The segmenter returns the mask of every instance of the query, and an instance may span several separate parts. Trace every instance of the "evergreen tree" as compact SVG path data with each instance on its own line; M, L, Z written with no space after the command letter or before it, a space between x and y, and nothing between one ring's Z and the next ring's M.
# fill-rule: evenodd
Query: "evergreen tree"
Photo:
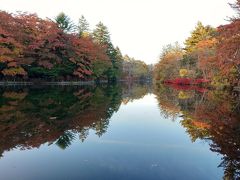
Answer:
M116 50L116 64L115 65L117 76L121 76L122 75L123 61L123 56L119 47L117 45Z
M99 44L103 45L107 45L111 44L110 35L110 34L106 26L101 22L99 22L96 26L95 30L93 32L93 37L96 43L97 42Z
M116 50L117 54L117 58L122 61L123 61L123 56L119 47L117 45Z
M79 18L78 31L80 37L87 36L89 35L89 24L83 15L82 15L80 19Z
M68 33L66 32L70 32L74 31L75 27L72 21L71 20L65 13L61 12L55 19L55 20L59 27L60 28L65 32Z
M118 57L118 53L117 51L114 47L111 41L110 34L107 27L101 22L99 22L96 26L96 28L93 32L93 37L96 43L97 43L106 47L106 52L112 63L112 67L108 70L107 74L110 81L116 81L116 80L120 75L121 69L119 61L117 55Z

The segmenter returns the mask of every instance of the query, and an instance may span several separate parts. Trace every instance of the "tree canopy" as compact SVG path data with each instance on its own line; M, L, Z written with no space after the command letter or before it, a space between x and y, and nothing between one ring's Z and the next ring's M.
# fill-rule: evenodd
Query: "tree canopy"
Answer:
M191 81L195 83L198 82L210 82L210 85L220 88L238 86L240 85L240 15L239 17L240 9L240 1L238 0L233 4L230 4L233 9L237 11L237 16L231 17L229 24L224 25L214 28L209 25L205 26L200 22L198 22L195 28L191 33L190 37L187 38L185 42L185 46L182 50L175 47L175 51L173 51L173 46L169 45L163 48L163 53L161 54L160 61L156 64L154 72L156 81L165 82L181 82L187 80L188 84ZM176 75L178 71L180 74ZM177 51L179 49L179 54Z

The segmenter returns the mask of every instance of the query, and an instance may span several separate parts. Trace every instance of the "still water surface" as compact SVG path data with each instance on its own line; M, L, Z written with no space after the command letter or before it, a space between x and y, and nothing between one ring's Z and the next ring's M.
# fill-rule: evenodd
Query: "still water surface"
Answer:
M145 179L220 179L225 177L234 178L238 177L239 169L239 120L236 96L225 92L215 92L202 89L188 88L165 87L161 86L153 88L149 85L133 84L135 85L124 85L93 87L20 87L14 88L6 87L1 89L0 112L0 151L1 155L0 164L0 178L5 180L52 179Z

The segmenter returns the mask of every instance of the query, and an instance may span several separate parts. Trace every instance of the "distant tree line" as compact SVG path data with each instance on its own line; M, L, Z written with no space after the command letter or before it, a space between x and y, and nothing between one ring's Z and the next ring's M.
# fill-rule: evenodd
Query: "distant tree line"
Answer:
M137 81L135 80L142 81L151 80L152 78L153 69L153 65L147 65L144 61L138 60L137 60L134 58L132 58L127 55L126 54L123 58L123 64L122 77L124 80L131 81Z

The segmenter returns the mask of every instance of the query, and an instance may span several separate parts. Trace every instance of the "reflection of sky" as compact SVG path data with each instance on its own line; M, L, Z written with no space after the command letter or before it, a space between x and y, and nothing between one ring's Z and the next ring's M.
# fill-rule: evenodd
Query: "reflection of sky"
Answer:
M210 151L208 145L200 142L191 143L190 139L178 122L173 122L164 118L160 113L158 108L157 101L153 95L147 95L142 99L131 102L126 105L122 104L118 112L112 116L107 132L100 139L91 130L89 136L83 144L77 138L68 149L63 150L54 145L49 146L43 145L38 149L24 151L14 150L10 152L4 153L4 157L0 161L0 174L2 179L73 179L165 179L219 179L223 176L222 169L216 167L220 164L220 157L216 154Z

